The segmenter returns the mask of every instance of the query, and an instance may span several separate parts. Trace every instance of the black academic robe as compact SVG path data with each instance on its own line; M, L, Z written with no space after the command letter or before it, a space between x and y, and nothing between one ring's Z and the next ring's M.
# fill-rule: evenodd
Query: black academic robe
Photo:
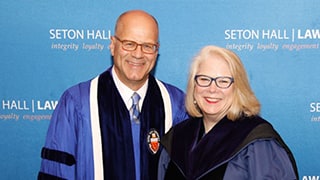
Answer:
M291 152L279 135L272 127L272 125L258 116L253 117L243 117L236 121L229 120L225 117L205 135L202 120L201 118L192 118L177 125L162 139L162 143L164 146L171 159L170 160L165 175L165 179L191 179L214 179L216 180L223 179L228 163L232 158L240 152L242 148L257 139L271 138L276 140L287 152L296 174L298 178L298 173L295 161Z

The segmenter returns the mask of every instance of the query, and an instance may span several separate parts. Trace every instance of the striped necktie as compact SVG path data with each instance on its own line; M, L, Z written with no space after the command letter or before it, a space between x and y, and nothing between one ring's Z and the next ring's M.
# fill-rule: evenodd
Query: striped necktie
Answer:
M138 105L140 98L139 94L138 94L135 92L134 92L131 98L132 100L132 105L130 109L131 116L131 120L135 122L135 123L139 123L139 113L140 115L139 108L139 103Z

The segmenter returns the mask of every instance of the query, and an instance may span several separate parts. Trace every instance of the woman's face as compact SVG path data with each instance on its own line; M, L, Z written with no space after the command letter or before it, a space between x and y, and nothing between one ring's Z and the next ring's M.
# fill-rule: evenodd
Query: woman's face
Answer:
M227 112L231 105L233 99L233 95L234 91L233 84L227 88L218 88L214 80L211 84L207 87L201 87L196 82L195 86L194 97L205 118L221 118L227 114ZM226 61L219 56L215 55L211 55L211 56L200 64L198 71L196 75L205 75L210 77L215 78L223 76L232 77L229 67Z

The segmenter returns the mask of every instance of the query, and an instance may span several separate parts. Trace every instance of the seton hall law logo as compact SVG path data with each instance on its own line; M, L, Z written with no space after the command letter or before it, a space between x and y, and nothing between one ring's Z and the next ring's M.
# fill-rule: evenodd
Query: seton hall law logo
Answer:
M320 180L320 176L302 176L302 180Z
M69 50L77 51L81 49L87 51L93 51L91 50L101 51L105 50L106 44L102 41L109 40L110 40L111 36L111 30L91 29L50 29L49 32L49 36L50 40L54 40L53 41L51 45L51 49L66 51ZM83 40L80 43L79 40Z
M85 39L90 40L88 39L97 40L109 40L111 36L111 31L109 30L100 30L86 29L88 30L80 29L49 29L50 39L63 40L68 40Z
M1 104L2 110L7 110L26 111L30 111L32 112L39 111L54 110L56 107L58 103L58 102L56 99L55 101L51 100L36 100L32 99L31 101L23 100L2 100Z
M309 112L312 113L311 120L313 122L320 122L320 102L311 102L310 104L310 108Z

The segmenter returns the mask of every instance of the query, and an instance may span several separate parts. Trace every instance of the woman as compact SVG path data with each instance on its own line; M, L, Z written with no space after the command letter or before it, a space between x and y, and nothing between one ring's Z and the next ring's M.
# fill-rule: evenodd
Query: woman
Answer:
M294 157L277 132L273 129L272 125L259 116L260 110L260 104L254 94L250 87L246 72L239 57L231 51L226 49L214 46L205 46L194 59L191 67L188 82L188 87L186 97L186 108L191 118L179 124L169 131L162 139L162 143L164 150L161 155L159 167L159 179L214 179L241 180L278 179L285 180L298 179L298 173L295 162Z

